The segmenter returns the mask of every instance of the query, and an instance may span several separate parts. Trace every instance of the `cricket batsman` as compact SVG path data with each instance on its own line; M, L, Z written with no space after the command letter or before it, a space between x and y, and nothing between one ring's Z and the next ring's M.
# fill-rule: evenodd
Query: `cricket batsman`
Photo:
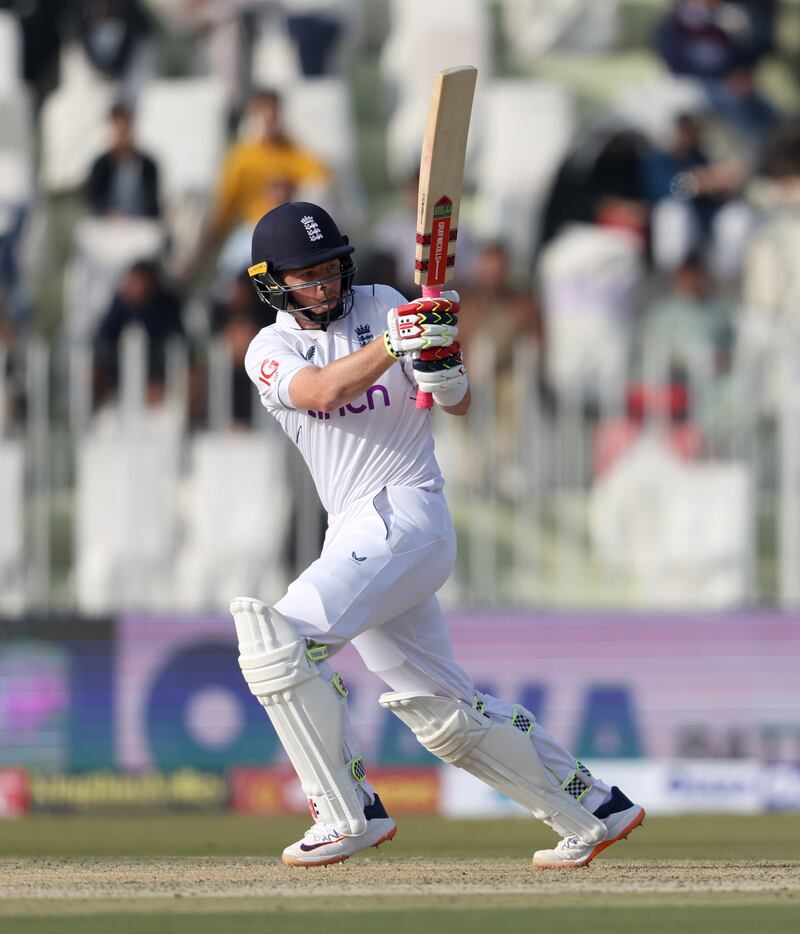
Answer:
M641 824L645 810L589 772L521 706L478 692L454 656L449 631L435 595L453 570L456 542L435 454L429 413L415 406L417 390L428 392L443 411L458 418L470 409L470 390L464 364L458 351L422 361L418 351L454 347L458 334L458 294L409 302L388 285L354 286L353 248L327 212L312 203L285 203L263 216L253 232L251 279L261 299L277 312L276 323L261 330L250 345L244 364L264 404L302 454L330 518L322 552L273 606L243 596L232 601L243 675L252 693L264 707L301 781L315 822L302 839L286 847L282 861L293 866L311 867L335 863L393 838L397 828L369 781L347 713L347 688L329 663L343 646L351 642L369 668L390 687L378 702L401 719L432 754L473 774L547 823L561 838L552 849L535 852L532 865L539 868L579 868Z

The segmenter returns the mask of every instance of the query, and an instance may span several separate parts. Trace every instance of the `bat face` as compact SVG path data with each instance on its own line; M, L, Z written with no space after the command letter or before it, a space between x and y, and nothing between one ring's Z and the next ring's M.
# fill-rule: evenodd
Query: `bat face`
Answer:
M458 223L468 131L477 70L470 65L442 70L437 75L427 121L421 154L417 222L415 281L425 289L440 289L452 276L455 257Z

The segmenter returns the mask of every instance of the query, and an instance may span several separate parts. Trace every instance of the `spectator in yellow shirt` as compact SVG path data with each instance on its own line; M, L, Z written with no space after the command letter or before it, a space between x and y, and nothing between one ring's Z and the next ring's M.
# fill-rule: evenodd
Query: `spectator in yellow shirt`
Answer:
M221 274L228 268L234 275L249 264L251 231L260 217L284 201L283 191L291 193L300 187L318 196L331 180L330 169L314 155L296 145L285 133L281 117L281 99L275 91L266 90L255 93L249 104L244 126L243 138L231 146L227 153L221 170L209 225L200 247L197 265L201 265L222 249L219 262Z

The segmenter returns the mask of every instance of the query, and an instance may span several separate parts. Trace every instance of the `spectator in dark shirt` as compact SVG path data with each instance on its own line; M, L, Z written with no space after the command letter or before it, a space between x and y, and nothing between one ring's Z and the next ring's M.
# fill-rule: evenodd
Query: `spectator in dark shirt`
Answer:
M57 87L59 80L59 55L62 41L64 4L63 0L0 0L0 10L7 10L14 14L19 24L21 33L22 75L32 92L32 101L37 116L44 99Z
M649 145L644 136L635 129L612 122L603 122L590 129L579 138L567 154L557 172L544 207L538 247L539 251L569 223L591 223L625 228L644 242L648 223L646 187L643 178L643 164Z
M137 149L134 143L132 129L132 114L124 104L115 104L110 113L113 141L110 149L96 159L91 169L86 188L86 199L91 212L98 215L158 218L160 214L159 199L159 180L158 167L151 157Z
M133 264L124 276L117 293L98 327L94 340L96 372L96 393L98 400L116 388L118 376L118 354L121 337L126 328L135 326L143 329L148 340L149 377L159 378L163 372L167 346L171 339L187 340L182 320L182 304L178 295L164 282L159 266L154 261L144 260Z
M121 99L134 104L142 85L154 74L156 66L155 21L143 0L72 0L64 5L67 30L82 46L89 62L103 78L119 82Z
M25 404L24 383L24 349L22 343L17 340L11 316L2 290L0 290L0 438L11 429L15 429L23 424Z
M667 66L674 74L696 78L702 81L710 106L738 132L744 144L750 148L753 159L758 159L764 138L780 119L777 109L756 89L754 72L759 60L772 49L776 4L770 0L759 4L726 2L722 0L677 0L672 9L658 24L655 34L655 46Z
M211 329L213 334L223 340L230 354L232 417L234 425L245 427L251 425L253 410L253 386L244 367L244 358L250 343L260 329L275 322L275 314L257 298L249 276L245 269L230 285L221 300L214 303L211 309Z
M645 154L643 161L643 174L648 200L652 207L651 230L651 244L653 259L657 267L671 269L681 264L692 250L705 251L720 234L715 228L715 219L724 205L729 202L746 178L745 166L733 157L712 160L707 153L703 137L704 123L698 115L683 113L676 118L670 143L663 147L654 147Z
M748 27L747 15L733 6L720 0L678 0L671 11L658 23L655 38L656 48L671 71L676 74L705 79L716 79L723 78L742 62L740 50L743 46Z

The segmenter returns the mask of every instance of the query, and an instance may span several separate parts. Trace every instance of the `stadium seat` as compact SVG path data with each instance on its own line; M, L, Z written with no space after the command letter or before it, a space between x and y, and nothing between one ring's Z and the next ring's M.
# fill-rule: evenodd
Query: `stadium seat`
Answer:
M575 128L573 101L564 87L554 82L525 79L496 80L489 88L482 103L481 138L482 144L478 167L473 220L478 232L488 239L502 239L508 246L518 272L530 274L529 266L538 234L538 221L554 175L571 142Z
M472 64L487 78L493 71L490 20L486 4L479 0L439 0L435 4L425 0L390 0L390 34L382 49L380 65L382 72L391 85L400 90L415 88L429 92L433 77L440 69L460 65Z
M109 143L108 114L114 101L115 91L111 84L88 83L84 84L62 84L45 99L41 115L41 155L40 178L45 193L54 194L76 191L85 182L93 162Z
M526 66L553 49L560 49L583 55L607 52L613 48L618 31L618 0L606 0L601 4L578 0L504 0L502 7L501 26L503 37L515 62Z
M442 0L432 3L421 0L392 0L390 7L391 32L381 52L380 70L390 89L391 113L387 128L387 159L389 171L394 183L401 183L418 168L420 147L435 74L441 69L461 65L475 65L479 74L473 118L480 114L482 89L494 73L494 64L488 8L481 0ZM479 131L470 133L467 178L477 150Z
M193 193L207 190L215 181L226 138L224 103L222 89L217 81L207 78L163 79L152 82L143 91L136 110L135 134L138 144L155 158L159 166L163 191L167 195Z
M4 293L13 317L21 319L29 315L30 299L34 286L35 271L31 266L31 260L38 261L32 254L41 243L36 236L42 232L44 211L40 209L35 190L34 167L33 120L29 91L21 84L14 90L0 90L0 293Z
M176 543L179 446L143 428L136 430L129 425L126 429L92 433L78 444L75 525L75 594L78 607L88 613L170 607L172 591L172 562Z
M340 78L331 77L296 81L286 89L283 109L288 134L293 139L326 162L334 172L334 182L330 192L331 204L325 204L335 216L342 218L341 225L352 230L358 226L364 214L364 194L356 170L358 161L357 144L358 133L350 88L346 81ZM320 193L322 202L326 201L326 193Z
M142 91L136 111L135 134L138 145L155 159L159 167L162 204L171 239L170 261L179 267L195 253L210 195L214 188L226 141L225 104L222 86L216 80L207 78L165 79L151 82Z
M657 437L645 437L596 484L592 492L592 538L597 553L608 567L627 572L636 586L636 600L652 607L721 608L740 605L747 597L752 511L749 474L745 465L737 462L685 462L677 459Z
M270 17L269 22L259 29L253 44L251 72L253 86L259 88L273 88L283 91L287 90L297 81L302 80L302 76L299 59L294 45L286 30L282 17Z
M24 153L0 148L0 237L5 231L3 209L8 206L14 207L28 205L33 195L33 180L30 162Z
M683 113L700 113L708 104L700 83L690 78L679 78L665 71L651 79L620 88L613 96L610 105L610 112L641 131L656 145L670 144L676 117Z
M109 305L120 276L134 261L158 257L163 251L165 243L165 230L159 222L142 218L117 218L85 217L76 225L74 235L74 252L65 272L65 335L72 341L90 340L94 334L98 321Z
M619 95L639 86L658 79L663 75L663 66L654 52L649 49L637 48L629 51L615 52L605 55L578 55L567 52L555 51L537 60L530 70L538 79L545 79L559 83L569 90L578 102L582 113L599 117L606 116Z
M12 441L0 441L0 528L3 532L0 536L0 612L17 612L23 607L25 585L24 512L25 497L24 478L24 446L22 442ZM4 402L0 396L0 405Z
M284 550L289 518L289 481L286 466L285 439L275 433L243 434L216 432L195 437L191 445L191 469L186 492L185 536L176 565L176 596L181 609L226 608L232 596L238 594L280 594L287 584Z
M29 92L22 86L14 90L0 90L0 150L18 152L32 162L34 132L33 127L33 119Z
M17 18L13 13L5 10L0 10L0 96L17 90L21 87L22 63L22 51L21 32Z

